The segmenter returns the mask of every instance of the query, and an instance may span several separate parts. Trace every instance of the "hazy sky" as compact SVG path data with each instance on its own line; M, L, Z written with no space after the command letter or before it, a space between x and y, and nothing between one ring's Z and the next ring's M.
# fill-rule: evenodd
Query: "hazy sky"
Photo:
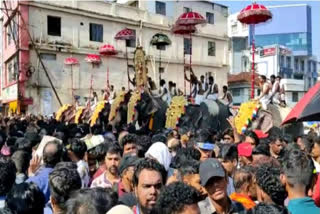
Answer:
M307 4L311 6L312 14L312 41L313 55L317 55L317 60L320 61L320 2L319 0L311 1L279 1L265 0L263 1L257 1L257 3L260 3L266 6L279 5L300 4ZM231 1L225 0L227 1L213 1L215 2L223 4L229 7L230 13L234 13L239 11L249 4L253 3L251 2L253 1L247 1L243 0L239 1Z

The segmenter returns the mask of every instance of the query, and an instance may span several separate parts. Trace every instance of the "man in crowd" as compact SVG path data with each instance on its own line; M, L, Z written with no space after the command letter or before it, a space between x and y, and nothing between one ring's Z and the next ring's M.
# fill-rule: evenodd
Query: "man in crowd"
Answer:
M200 175L201 183L205 188L208 193L208 197L203 201L199 202L199 206L200 208L201 214L207 214L224 213L235 214L244 213L244 208L241 204L237 202L231 201L227 194L227 182L228 184L227 176L223 167L217 159L210 158L200 164Z
M0 201L0 210L2 207L3 209L5 205L6 195L12 187L15 182L16 174L16 170L15 165L13 161L9 159L4 157L0 157Z
M133 182L135 195L137 199L138 203L134 208L134 214L150 214L152 210L155 206L160 193L161 189L165 183L166 179L166 171L164 167L155 160L151 159L142 159L136 166L133 178Z
M119 198L123 196L126 192L127 193L133 192L133 185L132 183L135 166L138 162L139 160L137 156L133 156L130 154L124 155L120 162L119 168L119 172L121 179L119 183L117 185L117 191Z
M199 194L196 189L192 187L180 182L176 182L169 185L164 188L160 195L156 205L155 212L157 214L194 214L200 214L200 210L198 204L201 198Z
M105 158L106 171L95 179L93 181L91 185L91 188L98 187L106 188L108 187L112 187L117 184L120 180L118 169L121 158L121 151L119 147L115 145L110 147L109 147L107 152Z
M26 182L32 182L36 184L43 193L45 197L45 202L49 201L50 196L49 181L49 175L52 171L56 164L60 162L62 159L63 150L62 146L60 142L56 140L55 140L48 142L45 146L43 150L43 166L39 168L36 172L34 176L30 177ZM40 162L38 157L34 155L34 159L35 168L37 168ZM30 163L30 167L33 167L32 163Z
M82 181L82 187L88 187L89 181L90 180L89 173L89 168L87 162L84 161L84 157L86 153L87 149L85 142L77 139L72 139L68 153L69 158L74 162L77 164L77 169L79 174Z
M256 205L254 201L256 198L256 189L253 172L253 168L250 166L246 166L244 167L236 170L234 176L234 180L235 192L230 195L231 199L240 203L248 210L252 208Z
M284 146L283 147L283 142L281 137L279 135L273 134L275 135L270 136L270 144L269 142L270 148L270 153L273 158L278 159L281 152Z
M70 163L66 162L58 163L49 176L50 196L50 203L46 206L44 214L58 214L62 212L71 192L80 189L82 186L82 182L80 177L77 171L77 165Z
M128 134L124 136L121 140L121 144L123 151L123 155L125 155L129 153L133 153L133 154L137 155L137 137L133 134Z
M320 208L317 207L311 197L307 197L307 193L311 186L312 179L314 170L314 166L311 158L305 153L299 150L293 149L285 154L284 161L282 167L283 174L281 174L281 182L285 187L288 194L289 201L288 208L291 214L310 213L320 213Z
M276 204L282 206L284 205L284 202L287 196L286 190L285 189L280 180L280 167L275 165L270 162L269 163L258 166L256 173L256 181L257 197L258 201L263 203L270 204Z

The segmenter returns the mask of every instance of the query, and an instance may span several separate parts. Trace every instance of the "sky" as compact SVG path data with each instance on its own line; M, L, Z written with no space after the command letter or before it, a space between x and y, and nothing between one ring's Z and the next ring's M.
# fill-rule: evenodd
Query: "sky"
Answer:
M280 1L265 0L261 0L256 3L260 3L266 6L280 5L297 4L307 4L311 6L312 14L312 45L313 51L312 49L313 55L317 55L317 60L320 61L320 2L319 0L309 1ZM224 1L213 1L227 6L229 7L230 14L231 13L233 13L238 12L246 6L252 3L252 1L247 1L243 0L237 1L226 0Z

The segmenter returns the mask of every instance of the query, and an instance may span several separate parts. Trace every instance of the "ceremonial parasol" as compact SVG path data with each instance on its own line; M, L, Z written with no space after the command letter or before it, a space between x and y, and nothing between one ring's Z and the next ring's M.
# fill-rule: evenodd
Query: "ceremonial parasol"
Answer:
M190 53L189 64L191 70L192 64L192 33L194 33L196 29L195 30L195 25L202 24L206 23L206 21L202 15L196 12L186 12L179 16L179 17L176 22L176 25L173 30L175 32L178 34L180 34L185 33L183 32L189 33L190 39ZM184 79L184 92L186 95L186 87L185 76ZM184 77L185 75L185 65L184 67ZM184 51L184 59L185 57L185 49ZM184 60L184 65L185 63L185 58ZM183 26L185 27L180 27Z
M73 79L73 65L75 65L79 64L79 62L77 58L73 57L69 57L65 59L64 62L65 65L70 65L71 67L71 90L72 104L74 101L74 94Z
M320 103L320 82L319 82L311 88L309 90L295 106L287 116L283 122L282 121L282 125L293 122L304 121L320 121L320 107L319 109Z
M94 54L88 54L85 59L85 61L92 64L92 68L94 68L94 66L98 65L102 62L101 61L100 55ZM93 74L91 70L90 90L89 88L89 105L91 102L91 97L93 89Z
M238 20L242 23L251 25L253 34L252 36L254 37L254 29L255 24L258 24L266 21L272 18L272 14L264 5L256 4L258 3L254 3L250 5L249 5L243 9L241 11L237 17ZM251 92L251 97L253 100L254 96L254 85L255 73L254 69L255 49L254 38L252 40L252 71Z
M128 40L135 39L136 35L135 36L135 31L134 31L130 29L126 28L122 30L117 33L115 37L116 40L123 40L127 41ZM126 47L125 51L126 55L127 67L128 83L128 89L130 89L129 76L129 62L128 58L127 45L124 47Z
M171 41L167 35L162 33L156 33L152 38L150 42L150 44L157 47L158 50L159 48L159 82L161 79L161 70L160 72L161 66L161 47L169 45L171 45Z
M117 52L114 47L115 46L113 46L109 44L104 44L106 45L102 45L99 49L99 51L100 55L107 56L112 56L117 54ZM107 88L109 88L109 66L107 62Z
M183 25L179 25L175 24L172 28L172 32L175 34L182 35L182 36L187 35L189 35L196 32L196 27L193 25L187 26ZM185 50L183 53L184 75L184 93L186 96L186 87L185 70Z

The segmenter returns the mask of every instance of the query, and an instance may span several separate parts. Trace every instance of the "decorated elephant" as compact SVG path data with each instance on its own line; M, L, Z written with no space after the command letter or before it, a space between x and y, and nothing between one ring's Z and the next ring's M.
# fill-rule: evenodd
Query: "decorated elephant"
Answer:
M130 100L128 104L127 121L127 125L132 125L139 126L140 130L145 133L149 131L155 132L164 128L166 120L166 116L167 103L160 98L154 97L147 91L142 91L136 90L131 94Z
M108 118L109 123L113 128L114 131L118 131L122 129L123 127L127 125L127 106L131 96L131 91L127 91L129 92L122 92L118 93L115 99L111 105L110 108L110 112Z
M171 128L182 127L188 130L192 131L200 129L205 129L209 128L214 130L221 131L225 129L229 126L227 119L230 115L229 107L225 105L219 101L210 100L206 99L201 102L200 105L194 104L188 104L184 97L174 97L169 108L167 112L167 120L166 127Z
M258 129L265 133L269 131L272 127L276 127L280 128L283 133L290 133L297 136L303 133L303 127L302 123L289 124L284 126L281 126L282 121L284 120L291 110L291 108L287 107L281 107L277 105L270 104L267 106L267 110L262 109L259 102L249 101L242 104L236 116L235 121L236 128L239 133L244 133L247 129L252 130Z
M72 122L74 119L75 114L76 110L75 106L68 104L64 104L66 105L61 106L58 110L56 114L56 120L60 122Z

